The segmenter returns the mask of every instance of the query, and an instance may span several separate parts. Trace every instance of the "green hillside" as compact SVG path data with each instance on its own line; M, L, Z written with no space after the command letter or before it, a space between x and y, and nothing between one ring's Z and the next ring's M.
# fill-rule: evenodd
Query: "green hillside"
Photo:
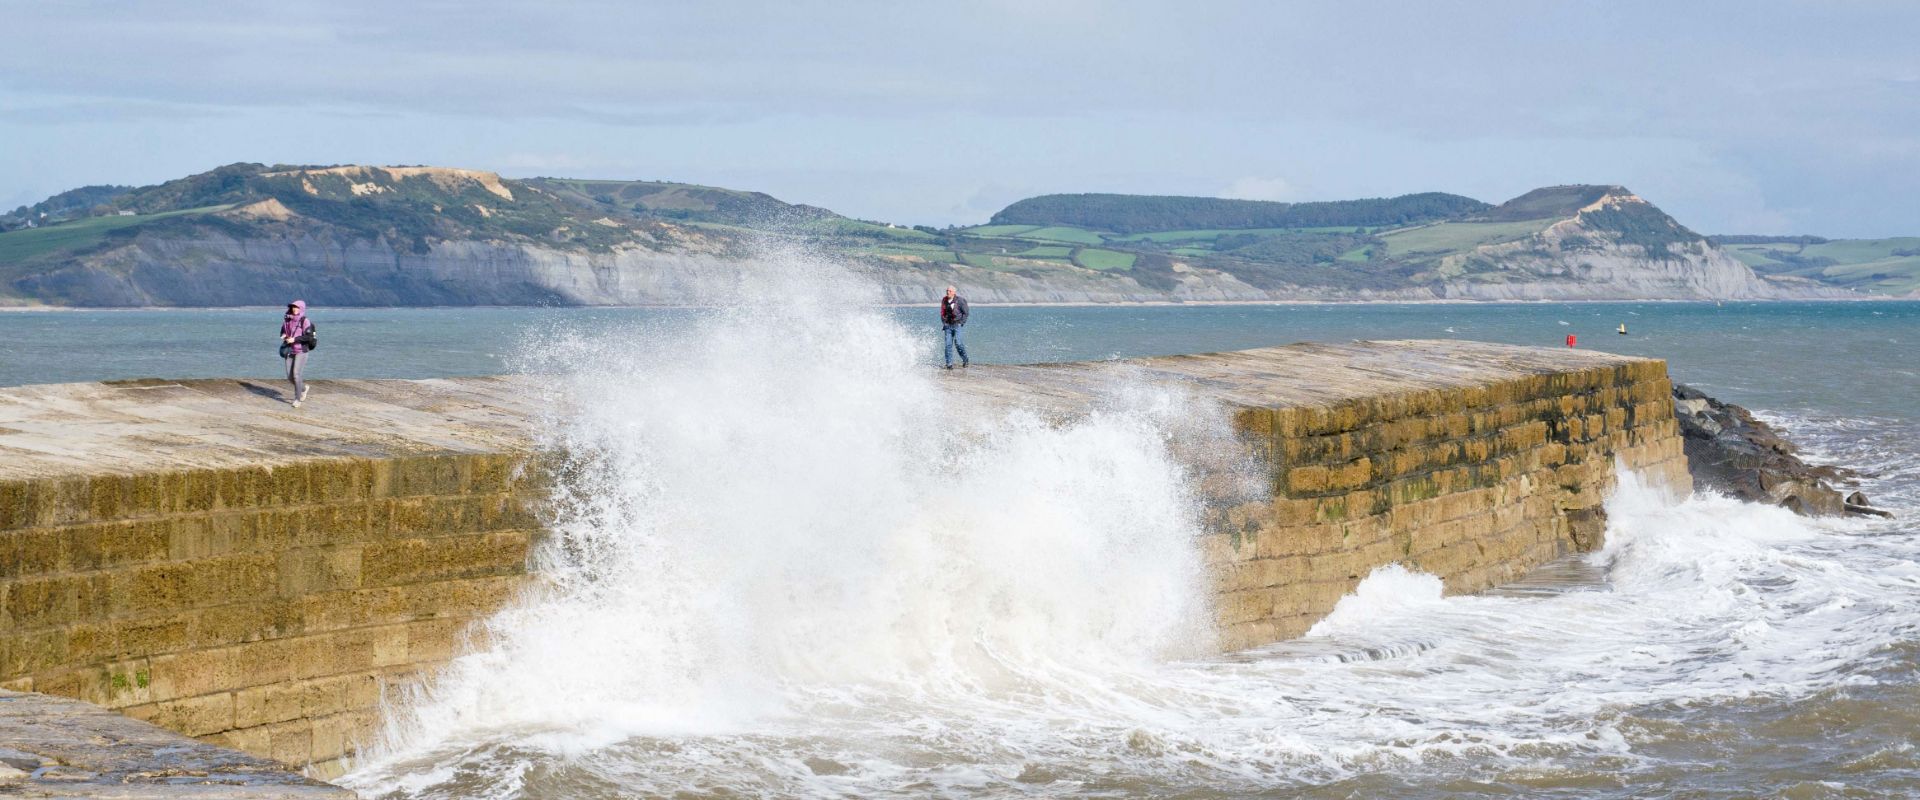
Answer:
M479 170L414 166L297 166L238 163L146 187L88 186L0 216L0 302L141 303L141 295L112 295L133 263L174 277L144 282L174 298L206 296L197 261L179 259L182 243L262 242L287 265L231 257L224 268L264 282L260 268L334 269L344 251L460 259L472 249L440 247L447 242L477 242L573 252L695 252L721 258L746 258L771 239L875 267L940 274L959 267L986 270L1045 294L1055 286L1125 286L1127 291L1170 292L1187 285L1240 296L1265 292L1330 297L1375 292L1496 287L1484 296L1504 296L1499 284L1555 280L1578 274L1590 254L1668 262L1655 272L1671 275L1673 258L1753 279L1702 244L1716 243L1758 271L1881 293L1920 292L1920 238L1834 241L1812 237L1703 237L1619 186L1556 186L1535 190L1496 206L1457 195L1428 193L1389 198L1300 203L1107 194L1049 195L1014 202L981 227L937 229L859 220L749 191L674 182L562 178L510 179ZM365 276L354 302L456 302L464 296L490 303L551 296L483 279L456 291L384 273Z
M705 222L750 227L776 226L838 218L832 212L816 207L784 203L766 194L690 184L650 181L587 180L560 178L534 178L523 182L588 207L599 206L614 211L669 220Z
M1399 226L1457 217L1486 210L1489 206L1471 198L1441 193L1424 193L1391 198L1294 203L1198 197L1103 194L1057 194L1029 198L1011 204L991 218L991 225L1055 225L1125 234L1167 231L1229 229Z
M1523 252L1578 261L1577 253L1623 244L1656 260L1700 253L1704 238L1620 185L1569 185L1537 189L1496 206L1456 195L1431 193L1384 199L1306 203L1276 203L1205 198L1088 194L1041 196L1015 202L993 216L990 224L940 232L911 255L891 245L866 248L871 254L965 264L990 264L997 269L1074 267L1142 276L1142 270L1168 270L1174 263L1223 272L1256 287L1306 286L1340 290L1391 289L1473 273L1498 281L1499 257L1481 254L1479 247L1533 241ZM1576 221L1549 241L1537 238L1552 225Z
M586 209L550 193L485 172L421 167L293 167L243 163L117 194L87 217L51 226L0 233L0 263L62 258L146 233L185 235L198 230L232 236L267 235L293 229L336 236L383 240L399 248L423 252L432 240L511 238L534 238L589 247L606 247L632 239L632 231L616 226L587 224ZM255 206L264 213L210 213Z
M1003 266L1024 260L1064 263L1083 268L1136 274L1145 269L1168 269L1174 259L1224 272L1259 288L1295 285L1348 289L1385 289L1401 286L1436 259L1477 247L1533 236L1555 220L1527 218L1532 211L1565 205L1576 198L1529 196L1525 207L1502 207L1502 221L1484 221L1496 207L1462 196L1432 193L1381 199L1303 203L1283 203L1205 198L1109 195L1050 195L1018 201L993 216L991 224L951 231L943 239L958 262L969 263L982 253ZM1591 187L1581 206L1604 195L1610 187Z
M1920 237L1902 237L1882 239L1830 239L1808 236L1765 237L1761 236L1726 236L1712 238L1721 247L1762 274L1795 276L1867 292L1902 295L1920 291Z
M48 254L96 247L115 231L163 219L216 212L229 209L232 205L218 205L145 215L109 216L83 219L65 224L12 231L0 235L0 265L23 262Z
M1443 222L1391 232L1379 237L1386 243L1388 254L1397 258L1423 254L1440 254L1521 239L1537 234L1556 220L1550 219L1499 222Z
M1384 257L1388 245L1368 227L1269 227L1246 229L1215 228L1122 233L1063 224L1041 225L999 223L944 232L933 241L948 250L928 261L982 265L1004 270L1075 268L1125 274L1143 281L1164 281L1170 273L1173 258L1224 271L1256 286L1311 285L1345 288L1385 288L1404 278L1390 271L1365 268L1375 249ZM899 255L893 247L869 247L868 252L883 255Z
M48 225L89 215L97 208L132 190L135 187L114 185L93 185L66 191L30 206L22 206L0 215L0 232Z
M594 251L632 244L656 247L680 225L684 235L727 238L753 229L805 235L832 242L914 244L934 238L924 231L845 218L819 208L785 203L765 194L680 183L543 178L516 180L481 171L430 167L295 166L237 163L148 187L93 187L67 192L0 218L10 224L0 231L0 266L6 275L23 275L38 265L55 264L147 235L191 238L204 235L235 237L319 236L380 241L402 252L424 253L438 240L529 241L546 246ZM951 251L915 252L933 256Z
M1476 215L1480 221L1495 222L1511 222L1524 220L1568 218L1610 194L1630 194L1625 188L1615 185L1563 185L1536 189Z
M988 257L1002 267L1022 262L1062 262L1083 268L1123 272L1166 267L1176 260L1226 273L1256 287L1306 286L1345 290L1398 288L1430 271L1439 261L1485 246L1527 239L1612 195L1631 196L1616 186L1562 186L1536 190L1497 207L1457 195L1430 193L1380 199L1301 203L1284 203L1207 198L1092 194L1041 196L1015 202L992 217L990 224L949 231L940 241L954 251L951 260L965 264ZM1698 237L1647 204L1607 203L1584 214L1602 236L1654 247ZM1063 259L1056 247L1079 246Z

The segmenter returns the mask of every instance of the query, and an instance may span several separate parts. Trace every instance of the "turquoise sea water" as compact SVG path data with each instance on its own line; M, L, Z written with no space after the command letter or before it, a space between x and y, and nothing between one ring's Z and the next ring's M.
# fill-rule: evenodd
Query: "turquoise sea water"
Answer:
M977 306L965 335L975 358L990 363L1061 361L1239 349L1303 341L1415 338L1455 338L1560 347L1571 332L1583 347L1669 359L1675 378L1718 390L1732 400L1770 408L1823 410L1840 413L1912 413L1920 380L1920 302L1867 303L1667 303L1013 307ZM75 311L0 313L0 386L150 377L272 377L281 368L276 353L278 311L269 309ZM512 371L528 344L557 330L614 331L645 323L672 324L701 312L669 309L424 308L319 308L313 313L324 339L309 368L312 378L425 378ZM939 341L931 308L901 308L892 312L906 322L926 320L928 363L937 362ZM607 355L617 358L622 347L610 337Z
M922 345L927 373L896 365L896 336L849 313L767 333L716 324L708 337L675 336L705 312L655 309L321 309L311 378L414 378L493 373L558 362L578 410L551 434L608 457L574 490L589 501L561 534L604 559L580 564L567 590L492 621L502 645L460 659L422 698L388 707L400 731L341 781L367 798L868 797L1920 797L1920 464L1920 302L976 308L967 341L980 362L1034 362L1225 350L1316 340L1459 338L1561 347L1570 333L1585 347L1668 359L1672 374L1781 425L1813 461L1861 469L1860 487L1896 520L1802 520L1784 511L1702 496L1675 504L1626 480L1609 505L1608 543L1560 584L1472 597L1442 597L1438 580L1400 570L1377 572L1308 638L1239 653L1154 660L1151 634L1127 627L1182 599L1181 478L1155 444L1179 429L1151 422L1155 406L1058 430L1018 424L933 447L926 391L939 351L931 308L892 309ZM276 377L276 309L0 313L0 385L145 377ZM591 346L552 357L547 342L585 332ZM325 414L325 392L302 413Z

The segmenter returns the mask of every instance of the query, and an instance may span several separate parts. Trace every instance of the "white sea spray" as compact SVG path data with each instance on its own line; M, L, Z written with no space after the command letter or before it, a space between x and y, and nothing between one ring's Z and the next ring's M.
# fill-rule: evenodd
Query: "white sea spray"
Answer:
M1537 596L1446 596L1438 579L1398 564L1375 571L1305 638L1243 653L1202 655L1206 581L1192 547L1199 509L1187 459L1196 408L1175 392L1121 384L1092 416L1062 425L1019 410L980 414L950 404L914 333L863 309L871 297L859 281L811 268L740 291L740 301L677 329L576 330L542 344L553 375L548 443L569 453L537 591L489 622L478 646L415 696L392 699L389 734L347 784L369 796L492 797L698 795L1239 795L1342 784L1361 794L1445 794L1450 781L1604 781L1659 768L1660 715L1863 687L1920 619L1914 538L1905 524L1816 521L1708 495L1677 501L1626 473L1608 503L1607 546L1585 559L1595 580Z

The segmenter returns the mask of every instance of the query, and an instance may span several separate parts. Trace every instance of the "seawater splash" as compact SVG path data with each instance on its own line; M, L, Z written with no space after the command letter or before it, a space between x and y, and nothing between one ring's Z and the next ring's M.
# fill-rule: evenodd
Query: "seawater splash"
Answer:
M1196 545L1198 512L1187 472L1169 452L1175 431L1222 421L1172 392L1122 385L1087 417L1059 425L1022 409L957 408L939 384L967 378L926 367L927 337L905 330L846 277L801 260L794 275L743 289L742 299L670 329L573 331L547 337L538 356L552 379L543 447L570 456L559 469L551 539L538 555L542 586L485 625L479 646L394 709L374 759L394 760L499 736L575 753L634 738L726 735L859 708L865 696L900 696L927 703L1072 691L1067 675L1146 665L1207 650L1210 634Z
M1585 558L1595 579L1525 596L1442 596L1438 579L1399 567L1379 569L1304 639L1236 654L1199 656L1204 580L1193 554L1195 483L1175 456L1191 408L1174 395L1121 385L1108 409L1064 426L1025 413L964 411L946 401L914 335L839 300L850 289L816 280L781 283L672 331L595 331L553 338L543 351L556 371L549 443L571 451L541 588L487 625L479 645L421 693L393 707L390 737L346 783L368 796L443 797L1190 795L1319 794L1330 796L1639 795L1668 789L1752 795L1785 784L1766 768L1703 772L1701 763L1763 763L1751 737L1755 716L1909 685L1920 573L1912 529L1804 520L1787 512L1703 495L1678 503L1627 474L1609 500L1608 545ZM1875 769L1913 769L1912 754L1874 752ZM1834 724L1823 710L1806 737L1824 742Z

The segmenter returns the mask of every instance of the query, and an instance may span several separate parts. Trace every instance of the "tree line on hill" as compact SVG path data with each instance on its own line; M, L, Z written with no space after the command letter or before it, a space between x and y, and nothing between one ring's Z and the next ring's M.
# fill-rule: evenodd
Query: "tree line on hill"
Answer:
M1830 240L1824 237L1808 235L1795 235L1779 236L1743 234L1739 235L1715 235L1707 237L1710 242L1717 246L1731 245L1778 244L1815 245L1828 243Z
M133 190L131 186L96 185L82 187L57 194L31 206L24 205L0 216L0 232L30 227L42 226L80 217L101 215L110 212L104 204Z
M1066 225L1125 234L1177 230L1285 228L1380 227L1418 224L1483 212L1491 207L1486 203L1459 195L1431 192L1388 198L1296 203L1200 197L1103 194L1059 194L1038 196L1015 202L991 217L991 224Z

